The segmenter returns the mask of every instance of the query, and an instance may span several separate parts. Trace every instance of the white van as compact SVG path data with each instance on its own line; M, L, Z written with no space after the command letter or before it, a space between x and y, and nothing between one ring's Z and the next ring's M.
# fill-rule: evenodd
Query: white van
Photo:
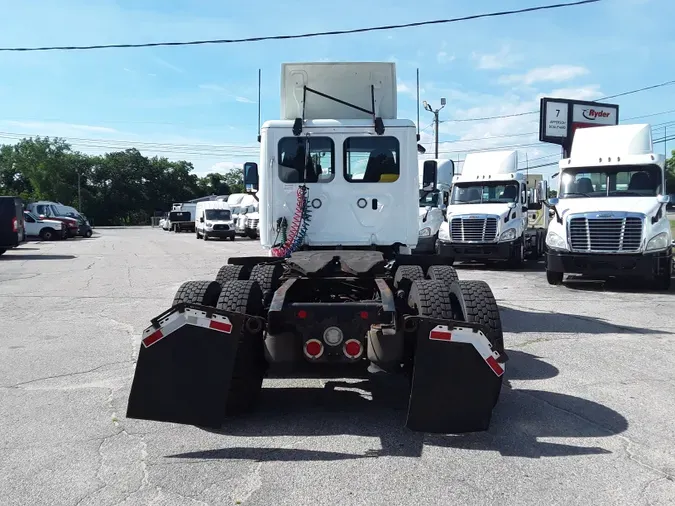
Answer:
M235 241L235 228L230 207L227 203L219 201L206 201L197 203L195 214L195 224L196 238L207 240L212 237L225 238Z

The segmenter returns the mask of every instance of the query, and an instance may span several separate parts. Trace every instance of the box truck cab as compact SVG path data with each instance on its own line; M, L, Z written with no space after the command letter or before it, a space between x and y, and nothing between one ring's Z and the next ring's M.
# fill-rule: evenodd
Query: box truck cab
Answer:
M231 241L235 241L235 229L230 206L226 202L218 201L204 201L196 204L195 219L195 224L196 238L206 240L213 237L230 239Z
M539 175L530 175L518 170L518 153L514 150L470 153L466 157L461 175L454 175L450 203L446 212L447 220L441 225L437 249L439 254L447 258L450 264L456 260L507 261L513 267L521 267L526 257L536 259L543 255L548 214L542 211L542 201L547 197L547 182Z
M548 200L554 216L549 226L546 241L549 250L546 261L547 280L552 285L562 284L564 273L589 274L602 277L629 276L651 280L657 289L669 289L671 280L672 258L672 238L666 208L669 199L665 192L665 156L653 152L651 127L647 124L596 127L576 130L569 158L560 160L558 197Z
M426 159L418 161L419 179L419 235L418 244L414 251L416 253L435 253L439 230L445 219L446 208L449 202L454 172L454 162L449 159Z

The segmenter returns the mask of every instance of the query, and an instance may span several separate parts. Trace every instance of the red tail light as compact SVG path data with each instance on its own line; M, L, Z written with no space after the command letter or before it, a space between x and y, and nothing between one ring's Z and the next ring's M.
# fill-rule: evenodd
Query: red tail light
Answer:
M324 348L323 344L319 340L311 339L306 342L304 349L306 356L312 359L319 358L323 354Z
M297 317L300 319L304 319L307 318L307 312L304 310L299 310L297 313Z
M12 222L12 227L14 233L18 232L18 221L16 217L13 217Z
M359 340L353 339L349 339L351 340L346 341L343 347L343 352L348 358L355 359L359 358L363 352L363 348Z

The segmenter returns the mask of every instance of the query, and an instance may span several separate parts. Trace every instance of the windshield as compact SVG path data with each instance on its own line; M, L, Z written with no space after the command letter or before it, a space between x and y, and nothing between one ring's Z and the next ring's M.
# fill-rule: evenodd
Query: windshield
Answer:
M457 184L453 187L451 204L501 203L517 202L519 194L519 185L517 181L505 183L503 182L483 183L479 184L463 183Z
M209 209L205 211L205 216L207 220L217 220L226 221L231 219L231 214L230 210L220 209Z
M561 198L615 197L622 196L655 196L662 191L661 182L661 168L657 165L628 165L624 166L604 167L583 167L566 169L561 174Z
M429 206L434 207L438 207L439 201L440 192L436 190L437 191L431 191L420 190L419 193L420 197L419 204L420 207L424 207Z

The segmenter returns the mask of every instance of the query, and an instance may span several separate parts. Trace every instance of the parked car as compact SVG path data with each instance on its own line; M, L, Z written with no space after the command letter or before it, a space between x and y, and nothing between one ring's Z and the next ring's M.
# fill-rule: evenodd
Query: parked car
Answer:
M62 205L58 203L47 201L38 201L27 205L26 209L30 211L40 219L49 219L61 221L66 228L67 237L75 237L79 232L80 225L77 218L69 217L65 214L65 210L61 209Z
M29 211L24 211L23 214L25 226L26 236L31 237L38 237L43 240L47 241L67 238L67 230L64 224L60 220L45 219L41 219L36 215Z
M8 249L15 248L25 241L25 231L23 211L23 202L20 197L6 196L0 197L0 255L4 254Z

